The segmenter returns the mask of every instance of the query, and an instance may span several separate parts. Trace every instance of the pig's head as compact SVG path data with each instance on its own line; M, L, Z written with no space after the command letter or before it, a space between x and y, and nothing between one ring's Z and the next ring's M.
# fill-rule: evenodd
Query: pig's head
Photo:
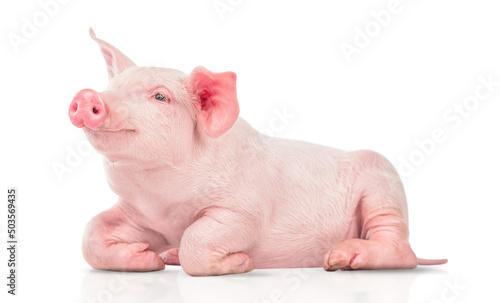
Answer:
M239 110L236 94L236 76L233 72L213 73L202 67L197 67L188 75L173 69L150 67L138 67L126 56L110 44L97 38L91 28L90 35L99 44L107 65L109 84L103 92L85 89L77 93L70 105L69 118L74 125L83 129L92 145L112 162L123 160L153 162L161 159L175 164L182 162L193 155L193 151L199 148L209 140L221 136L230 129L237 119Z

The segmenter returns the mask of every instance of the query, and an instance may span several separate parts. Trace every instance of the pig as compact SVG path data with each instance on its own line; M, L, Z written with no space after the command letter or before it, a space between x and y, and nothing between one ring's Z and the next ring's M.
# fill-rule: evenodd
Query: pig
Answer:
M245 273L265 268L322 267L328 271L374 269L410 269L420 265L435 265L447 263L446 259L418 259L409 244L408 214L406 198L402 182L392 164L380 154L369 150L346 151L310 143L268 137L258 132L240 117L236 89L236 75L232 72L212 72L203 67L195 67L190 74L169 68L139 67L115 47L97 37L91 28L90 35L100 47L107 66L109 85L101 92L86 88L77 93L69 106L69 119L77 127L82 128L94 148L103 155L104 167L109 187L119 197L115 205L91 219L85 230L82 245L84 259L95 269L119 271L155 271L164 269L166 265L179 265L188 275L199 276Z

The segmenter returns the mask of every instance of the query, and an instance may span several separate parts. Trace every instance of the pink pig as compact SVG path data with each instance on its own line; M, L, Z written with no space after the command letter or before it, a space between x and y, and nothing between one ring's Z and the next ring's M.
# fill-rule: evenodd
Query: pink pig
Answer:
M127 271L151 271L164 269L165 265L181 265L185 272L194 276L217 275L248 272L256 268L311 267L323 266L325 270L378 269L414 268L418 265L445 264L447 260L423 260L416 257L409 244L407 204L402 183L392 165L382 156L370 150L344 151L314 144L284 139L271 139L259 133L238 116L239 108L236 93L236 76L233 72L213 73L199 66L188 75L173 69L150 67L138 67L115 47L100 39L90 30L91 37L99 44L106 62L110 81L107 89L100 93L86 88L75 95L69 109L69 118L74 125L82 128L93 146L104 155L104 165L109 186L120 198L112 208L99 214L88 223L83 241L83 254L86 261L96 269Z

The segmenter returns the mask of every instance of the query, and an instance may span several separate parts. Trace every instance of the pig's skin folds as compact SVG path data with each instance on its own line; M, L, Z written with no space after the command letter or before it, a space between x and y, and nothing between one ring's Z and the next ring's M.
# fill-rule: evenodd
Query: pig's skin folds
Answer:
M91 36L100 46L106 61L110 83L103 93L88 89L80 91L72 101L69 111L70 120L76 127L82 127L92 145L104 156L104 165L109 186L119 197L117 204L90 220L83 238L83 256L93 268L124 271L143 271L162 270L166 265L180 265L189 275L216 275L248 272L255 268L298 267L323 267L327 270L413 268L420 264L430 265L443 264L446 260L417 260L408 241L408 212L403 186L393 166L382 155L366 150L349 152L304 142L267 137L257 132L240 117L236 91L236 76L233 72L215 73L199 66L189 74L167 68L139 67L113 46L97 38L91 30Z

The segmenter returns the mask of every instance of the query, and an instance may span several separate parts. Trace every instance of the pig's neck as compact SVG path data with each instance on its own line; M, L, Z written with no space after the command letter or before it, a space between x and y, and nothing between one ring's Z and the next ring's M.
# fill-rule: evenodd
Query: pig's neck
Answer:
M197 203L210 203L210 199L214 198L213 193L218 191L227 184L228 180L241 173L240 167L252 167L246 162L255 160L255 153L265 147L261 135L242 119L238 119L232 129L222 136L215 139L199 135L191 151L191 155L187 155L189 160L174 164L167 160L158 159L153 162L138 163L134 161L119 161L111 162L105 159L105 169L107 173L108 182L111 188L124 202L144 208L149 208L153 203L156 210L159 204L167 207L172 204L197 201Z

